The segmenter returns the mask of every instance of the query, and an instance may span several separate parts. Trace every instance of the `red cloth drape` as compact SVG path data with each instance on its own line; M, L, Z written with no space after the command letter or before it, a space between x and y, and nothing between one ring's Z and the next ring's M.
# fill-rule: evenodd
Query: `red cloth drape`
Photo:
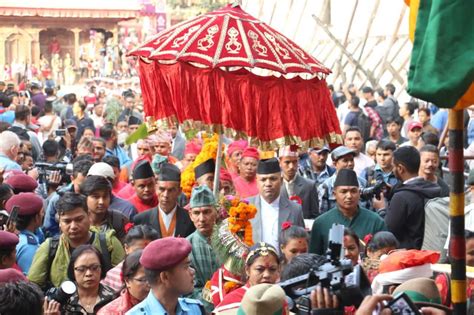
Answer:
M340 127L326 82L317 78L305 80L298 77L291 79L257 76L245 70L227 72L220 69L198 68L191 65L179 62L169 65L165 65L155 62L148 63L140 61L140 74L145 113L158 119L174 117L181 123L189 120L202 122L207 125L221 125L234 131L242 132L251 139L266 143L282 138L311 147L320 146L323 139L331 143L340 143Z

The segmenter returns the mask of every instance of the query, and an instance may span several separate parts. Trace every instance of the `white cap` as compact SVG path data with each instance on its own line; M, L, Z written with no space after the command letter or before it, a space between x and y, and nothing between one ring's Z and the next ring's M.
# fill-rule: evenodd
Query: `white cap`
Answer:
M113 168L108 164L104 162L99 162L94 164L93 164L89 170L87 176L91 176L95 175L97 176L101 176L112 179L113 181L115 178L115 174Z

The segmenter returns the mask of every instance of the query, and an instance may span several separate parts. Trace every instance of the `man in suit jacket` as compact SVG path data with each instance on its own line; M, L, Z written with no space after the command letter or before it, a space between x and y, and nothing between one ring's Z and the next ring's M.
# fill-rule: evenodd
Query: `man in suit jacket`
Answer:
M283 177L283 183L281 186L281 195L287 198L298 197L298 203L302 205L303 217L306 219L313 219L317 217L319 213L319 203L318 198L317 185L315 181L307 179L298 174L299 157L295 146L288 146L281 149L279 153L280 165Z
M254 243L263 241L272 245L280 249L278 240L283 222L290 221L292 224L304 227L304 223L301 206L285 197L280 195L281 183L281 171L278 160L275 158L265 160L260 160L257 169L257 182L259 194L248 199L249 202L257 207L257 213L254 219L251 220L253 231L253 239Z
M184 137L180 133L177 125L174 125L174 126L170 128L170 133L172 137L172 150L171 154L179 160L181 160L184 158L184 154L186 143L186 141Z
M180 182L180 170L174 165L165 162L161 167L157 185L159 196L159 202L158 206L135 216L133 220L135 224L139 224L150 225L158 231L160 239L163 237L174 236L186 237L195 231L194 225L189 216L187 211L178 204L177 200L181 193Z

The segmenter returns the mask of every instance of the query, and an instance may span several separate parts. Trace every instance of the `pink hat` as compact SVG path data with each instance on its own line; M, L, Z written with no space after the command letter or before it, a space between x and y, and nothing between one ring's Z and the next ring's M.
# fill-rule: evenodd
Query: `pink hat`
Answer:
M232 177L230 173L225 169L221 168L220 171L220 180L223 181L227 181L232 182Z
M155 134L156 138L156 142L159 143L170 143L172 142L172 138L170 134L171 133L169 133L165 131L160 130Z
M298 157L298 146L296 145L289 145L291 146L286 146L280 149L279 152L279 157Z
M411 129L418 128L422 129L423 127L422 123L415 121L411 122L408 126L408 131L412 131L413 130Z
M228 156L230 156L235 152L239 150L243 151L245 149L248 147L248 142L244 140L238 140L233 142L228 146L227 151Z
M242 153L242 158L247 157L251 157L256 159L259 160L260 156L259 157L259 153L257 149L253 147L247 147Z
M200 153L201 149L201 145L193 141L191 141L187 143L185 147L184 155L191 154L196 154L196 155Z

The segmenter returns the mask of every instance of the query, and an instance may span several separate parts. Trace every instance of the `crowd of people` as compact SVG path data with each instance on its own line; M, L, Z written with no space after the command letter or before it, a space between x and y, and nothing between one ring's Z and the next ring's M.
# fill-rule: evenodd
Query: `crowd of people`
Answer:
M349 86L332 93L343 136L343 144L337 147L323 146L305 150L295 145L264 153L245 141L225 138L224 161L217 186L221 198L213 193L216 162L211 149L215 136L174 124L158 130L131 144L126 141L144 122L138 81L115 82L99 79L87 82L82 92L69 93L39 84L0 83L0 269L0 314L217 314L286 314L292 307L278 283L313 272L326 263L331 228L337 223L345 227L342 239L343 255L352 267L362 269L372 292L362 301L346 303L347 297L324 285L316 287L308 297L312 314L389 314L395 311L400 293L405 293L424 314L451 314L450 280L448 245L448 215L440 215L436 225L428 225L427 208L446 214L449 189L441 171L442 158L446 153L447 134L443 133L447 112L432 105L411 101L400 105L395 97L395 87L389 83L383 91ZM470 217L471 201L466 197L466 263L474 268L474 227ZM466 163L468 189L474 187L474 173ZM470 281L467 290L470 299L474 282Z
M106 78L116 80L126 80L138 76L136 59L126 57L126 52L137 46L142 40L141 35L147 34L139 34L132 28L120 27L117 41L107 33L89 29L89 41L81 43L78 51L74 52L63 47L61 43L66 42L64 33L60 36L52 35L46 49L42 52L37 63L28 59L14 59L0 67L0 81L11 81L16 84L32 82L36 83L43 82L44 86L50 88L56 88L64 85L69 86L81 83L87 79ZM74 55L79 55L76 62Z

